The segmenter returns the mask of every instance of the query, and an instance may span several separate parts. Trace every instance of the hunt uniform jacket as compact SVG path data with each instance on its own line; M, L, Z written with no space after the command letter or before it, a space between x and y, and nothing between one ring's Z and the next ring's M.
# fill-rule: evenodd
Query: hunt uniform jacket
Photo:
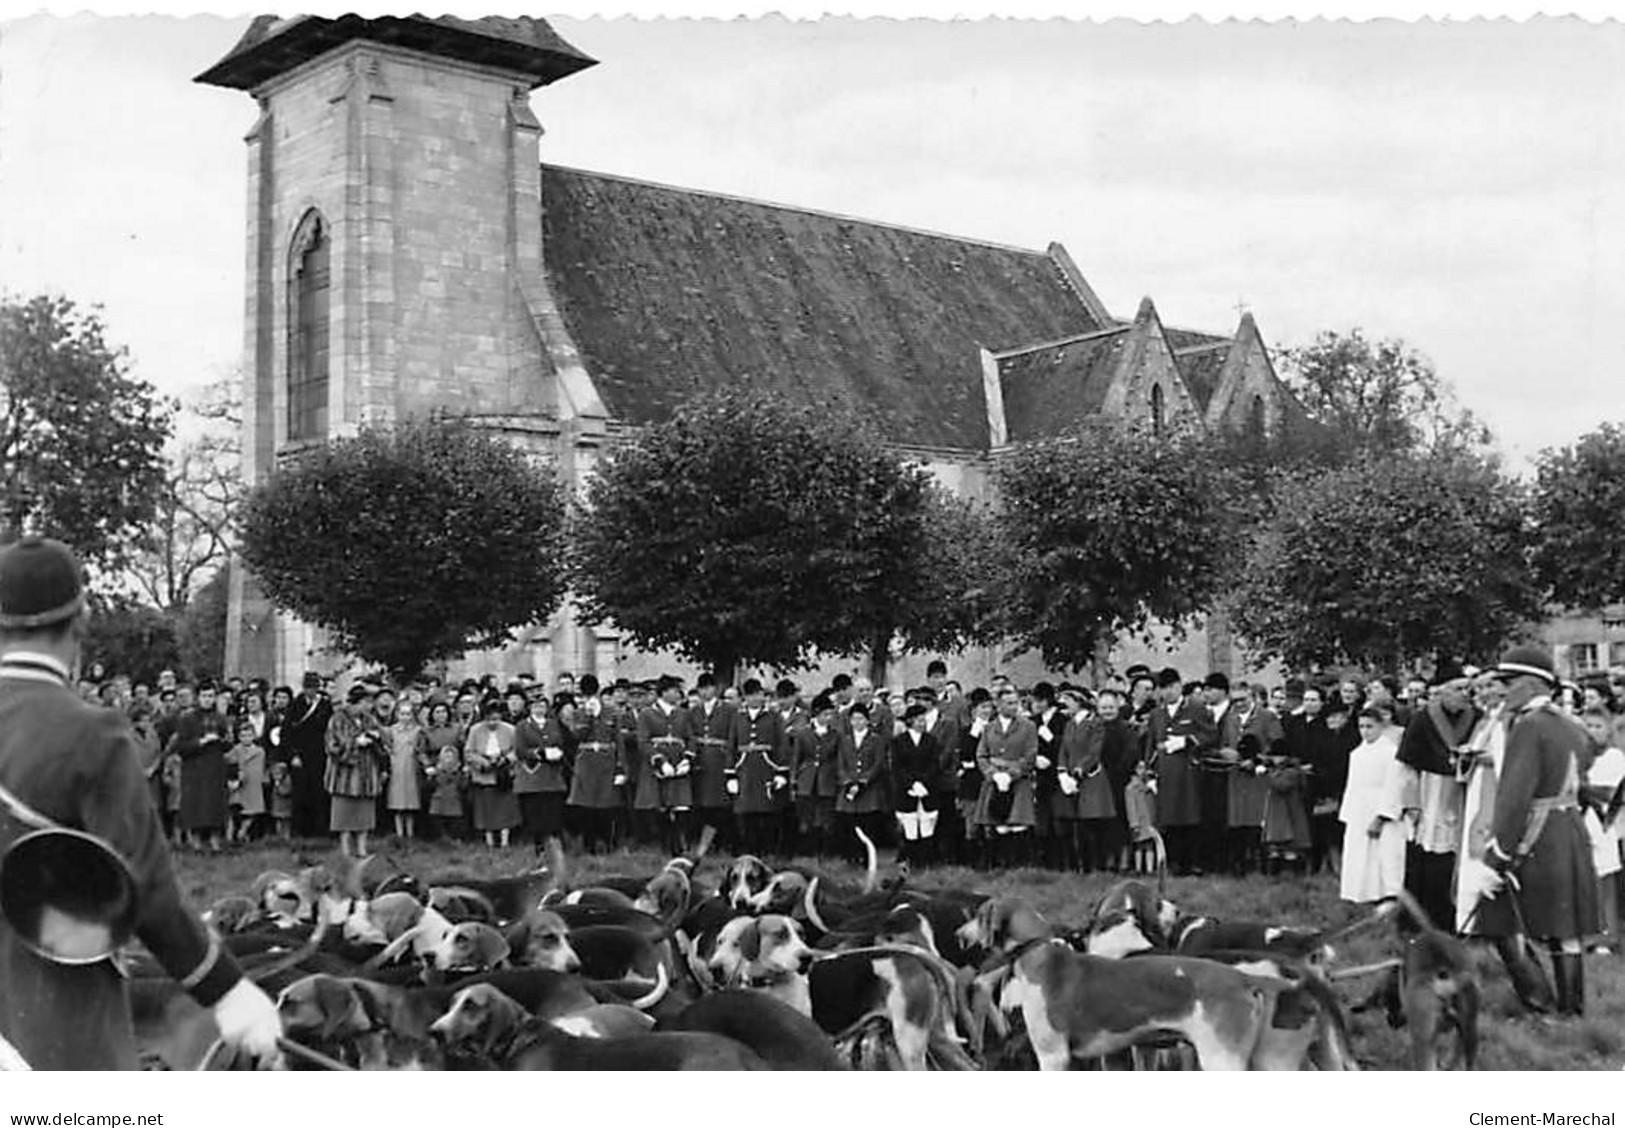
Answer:
M795 799L801 800L825 800L834 802L839 790L839 762L841 746L850 740L833 724L820 734L813 725L797 729L792 739L792 762L791 767Z
M568 792L567 769L562 728L554 718L548 717L540 724L533 718L527 717L515 726L514 749L517 762L514 779L514 791L518 794L536 793L559 794ZM559 758L551 761L545 754L548 748L558 748Z
M889 811L886 781L890 736L869 727L860 740L854 730L842 744L840 752L839 777L840 790L836 802L836 812L859 815Z
M1154 768L1158 784L1157 797L1157 822L1160 827L1187 827L1199 825L1201 818L1199 781L1196 762L1206 750L1217 747L1218 732L1209 708L1198 700L1176 705L1172 714L1166 705L1159 705L1147 716L1145 758ZM1179 751L1166 751L1163 746L1165 739L1183 737L1185 742Z
M890 771L893 806L897 812L913 812L917 806L927 811L939 810L940 779L942 772L941 755L935 739L929 732L921 733L917 744L913 732L905 731L892 738ZM928 792L920 799L908 793L914 783L922 783Z
M783 718L780 712L765 706L753 716L748 709L741 708L735 715L728 746L730 769L739 783L739 792L733 803L736 814L769 814L781 811L789 802L789 777L788 746L783 727ZM775 777L784 777L787 786L777 788L771 787Z
M732 800L726 789L727 770L731 763L728 757L728 741L737 707L713 697L708 710L704 703L694 705L689 716L695 757L692 781L694 804L701 808L726 808Z
M689 710L676 706L668 714L659 702L642 709L637 722L637 740L640 752L640 770L634 807L639 810L690 808L693 804L692 774L694 765Z
M212 1005L241 978L236 964L185 905L173 873L163 830L140 768L134 733L121 712L85 703L48 666L0 663L0 785L42 820L97 835L127 860L137 880L140 911L136 935L163 967L203 1005ZM0 1033L34 1069L136 1069L138 1064L124 980L110 962L68 967L44 961L24 947L4 919L0 917ZM0 803L0 852L36 826L25 822Z
M576 752L568 800L568 805L592 809L614 809L623 805L614 780L616 776L627 772L619 735L614 719L606 709L593 716L584 705L577 709L573 724L576 741Z
M995 716L984 729L977 747L976 761L984 781L973 818L974 825L985 826L1009 825L1030 827L1035 825L1035 804L1033 778L1038 746L1038 729L1030 719L1019 716L1008 721L1004 716ZM996 798L997 789L994 777L997 772L1006 772L1013 778L1010 787L1011 803L1008 815L1002 819L997 816L1001 800Z
M1540 940L1575 940L1597 933L1600 927L1597 883L1589 839L1578 803L1579 769L1587 734L1545 699L1539 699L1515 717L1507 738L1504 761L1495 796L1493 830L1486 857L1493 868L1513 870L1522 889L1518 895L1529 935Z

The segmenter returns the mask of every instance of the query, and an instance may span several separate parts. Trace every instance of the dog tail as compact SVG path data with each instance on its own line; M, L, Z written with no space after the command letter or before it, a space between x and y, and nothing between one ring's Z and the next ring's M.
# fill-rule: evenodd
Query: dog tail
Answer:
M827 934L832 931L822 917L817 908L816 901L816 895L821 879L821 875L814 875L806 885L803 898L803 905L807 919L823 933Z
M636 1009L643 1011L649 1010L658 1004L666 995L670 986L670 978L663 960L658 964L656 983L646 995L630 1000L630 1005Z
M717 831L715 825L707 824L702 828L698 844L691 852L689 857L695 866L708 854L715 839Z
M1157 876L1157 893L1159 898L1165 895L1168 873L1168 858L1165 843L1158 829L1154 826L1147 825L1146 829L1154 849L1154 859Z
M867 894L875 892L878 888L878 853L874 842L864 831L861 827L855 827L855 832L864 845L866 852L866 871L863 892Z

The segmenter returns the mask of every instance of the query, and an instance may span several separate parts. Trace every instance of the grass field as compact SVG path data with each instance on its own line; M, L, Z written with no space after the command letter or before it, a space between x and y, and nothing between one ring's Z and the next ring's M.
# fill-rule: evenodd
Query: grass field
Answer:
M1494 952L1482 949L1477 954L1486 997L1482 1016L1480 1068L1500 1070L1618 1070L1625 1062L1625 961L1616 956L1586 956L1587 1017L1560 1021L1523 1016ZM1166 893L1184 909L1228 919L1335 928L1366 913L1337 899L1335 880L1322 878L1173 878ZM947 866L925 871L916 878L921 885L955 887L1022 896L1054 923L1080 923L1112 877L1024 869L987 873ZM176 860L182 888L200 910L216 897L246 892L257 874L268 869L291 869L323 859L327 846L310 843L303 848L244 846L218 856L180 853ZM530 847L497 850L471 844L389 844L378 847L403 868L420 875L454 868L480 876L521 872L533 863ZM1374 1069L1403 1069L1404 1031L1390 1030L1380 1012L1352 1016L1355 1046L1363 1066ZM606 857L571 857L571 884L582 885L599 876L653 874L666 858L648 851L623 851ZM1339 947L1338 965L1349 966L1378 960L1398 950L1385 925L1360 931ZM819 866L836 881L860 881L862 872L836 862ZM1351 1000L1375 985L1366 978L1341 983L1340 990ZM714 854L703 864L699 880L716 877L727 860Z

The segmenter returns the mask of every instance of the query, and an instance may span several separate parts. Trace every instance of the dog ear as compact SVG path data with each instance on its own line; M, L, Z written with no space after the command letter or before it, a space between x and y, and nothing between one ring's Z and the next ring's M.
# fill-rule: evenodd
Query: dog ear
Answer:
M479 1041L485 1060L494 1061L500 1048L511 1044L514 1033L524 1017L524 1013L519 1006L506 996L494 990L484 1000L480 1012Z
M741 933L739 940L739 949L744 961L753 962L759 959L761 946L760 919L753 919Z
M492 927L487 930L483 929L479 931L482 962L486 967L500 967L509 961L512 951L507 941L499 930Z

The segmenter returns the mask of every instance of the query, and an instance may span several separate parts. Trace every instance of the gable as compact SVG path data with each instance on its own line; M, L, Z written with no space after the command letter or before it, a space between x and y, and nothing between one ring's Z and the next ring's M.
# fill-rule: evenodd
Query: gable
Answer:
M803 404L843 402L875 417L887 439L905 445L984 450L990 442L979 350L1068 337L1102 328L1049 254L543 164L543 260L562 317L611 416L627 424L662 422L685 398L727 386L754 385Z
M1115 327L1077 338L1005 354L998 358L1008 442L1040 440L1074 432L1102 410L1128 343L1130 328Z

